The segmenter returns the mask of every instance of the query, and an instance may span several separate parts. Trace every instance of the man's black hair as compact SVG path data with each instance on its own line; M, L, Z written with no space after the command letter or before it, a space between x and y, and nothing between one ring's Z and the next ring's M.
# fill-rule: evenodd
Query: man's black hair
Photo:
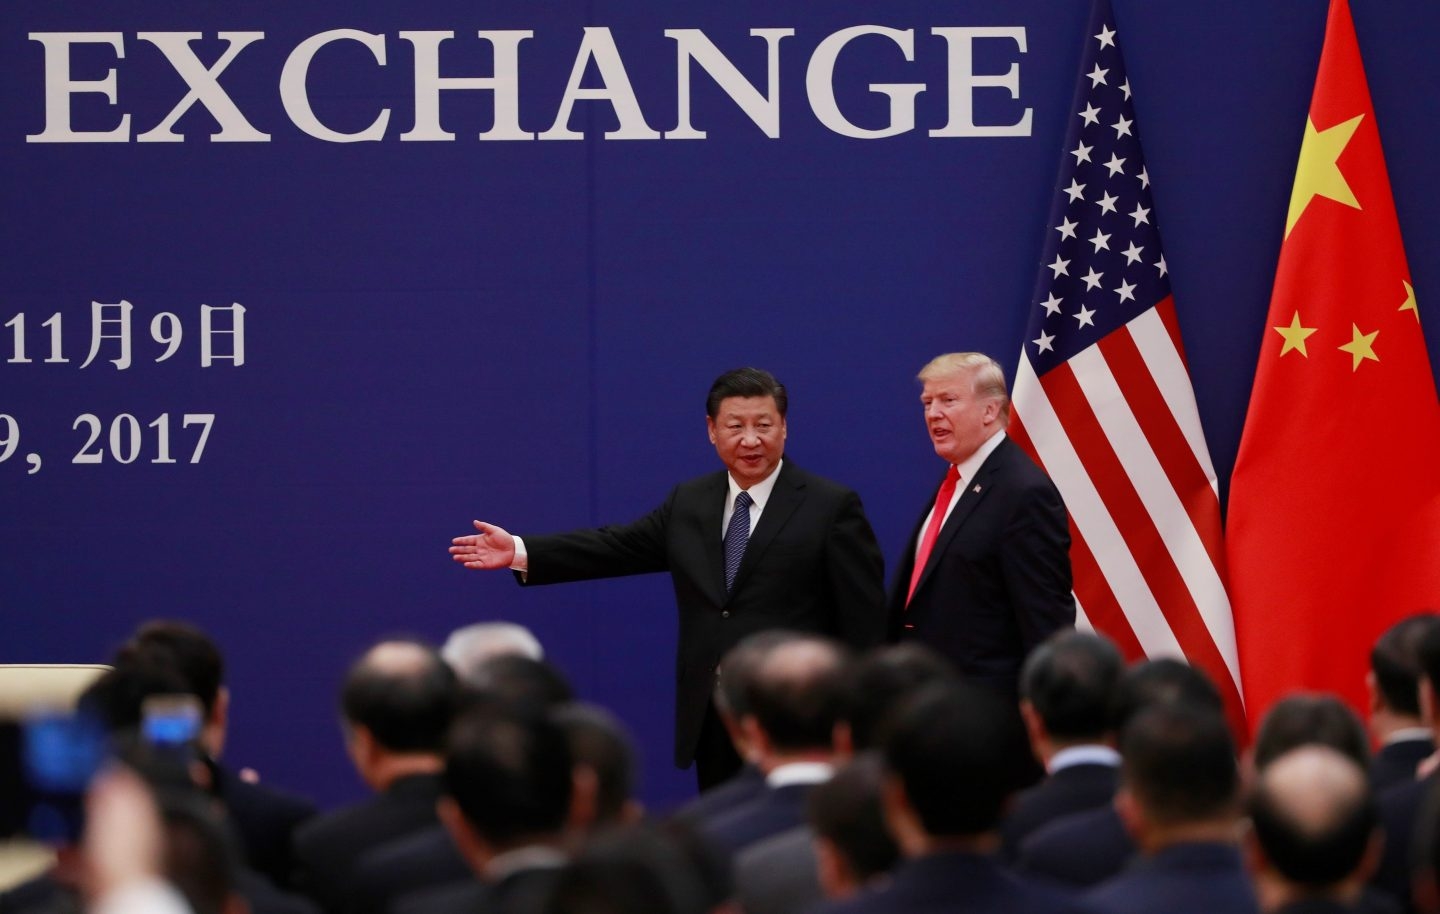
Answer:
M465 692L474 693L504 705L518 707L537 713L562 705L573 700L575 696L571 685L558 668L548 662L514 654L502 654L489 658L479 665L464 685Z
M1421 672L1419 653L1420 645L1427 632L1440 625L1440 615L1425 613L1406 618L1387 629L1376 641L1370 653L1370 663L1378 691L1388 707L1399 713L1415 716L1420 714L1418 689Z
M719 376L712 385L706 398L706 415L713 420L718 416L721 401L733 397L749 398L754 397L773 397L778 411L782 419L787 415L788 399L785 387L768 371L751 367L730 370Z
M225 667L223 657L216 643L200 628L182 620L157 619L145 622L134 634L127 646L154 650L169 654L173 659L175 667L190 685L187 691L199 697L206 716L212 715L224 680Z
M1233 741L1222 711L1184 703L1162 703L1148 707L1127 723L1121 737L1122 781L1152 821L1164 824L1194 823L1214 819L1234 809L1239 781Z
M1281 755L1302 745L1317 744L1330 747L1349 757L1363 768L1368 767L1370 759L1369 738L1362 723L1354 711L1333 695L1311 694L1291 694L1272 706L1260 723L1253 747L1253 761L1256 769L1261 770Z
M991 691L968 683L954 682L929 686L904 704L884 742L885 766L900 779L909 802L927 833L933 837L976 836L995 829L1007 799L1017 786L1017 772L1031 752L1016 708Z
M1147 708L1159 705L1183 705L1223 712L1223 702L1211 680L1200 670L1176 658L1160 658L1136 663L1126 670L1117 684L1114 702L1111 711L1111 729L1118 734L1122 732L1131 719Z
M467 711L457 718L447 740L443 780L446 792L454 799L464 817L487 842L501 848L530 839L552 836L561 831L569 811L572 793L572 755L565 733L558 724L531 710L490 708Z
M832 745L834 728L841 715L844 686L848 669L848 653L840 644L818 637L807 637L782 644L768 653L756 668L747 695L750 712L775 748L781 751L829 749Z
M1021 697L1030 703L1052 737L1062 740L1100 740L1110 728L1110 711L1116 688L1124 668L1123 658L1113 642L1102 636L1065 629L1039 645L1026 660L1022 670L1020 685Z
M341 691L341 707L344 718L352 724L364 726L382 748L395 752L439 752L443 746L456 701L456 679L452 670L432 647L412 641L386 641L375 647L350 668ZM416 662L401 665L377 663L374 657L376 651L400 645L414 648Z
M77 702L78 711L99 721L109 732L138 731L143 721L145 700L157 695L194 694L190 683L176 666L171 654L153 648L132 646L119 652L112 668L101 675L84 690Z
M884 731L893 722L895 707L926 686L956 679L958 674L945 658L918 642L911 641L874 650L861 657L854 665L846 691L844 717L849 722L854 749L859 750L877 747L883 741Z
M596 811L597 823L613 823L619 821L626 803L632 796L636 779L635 752L629 736L618 720L602 707L569 702L553 709L549 715L565 733L574 763L587 767L594 772L597 782Z
M715 697L717 707L737 720L750 712L749 695L756 669L770 651L781 644L804 637L801 633L783 629L766 629L751 634L742 639L723 655L716 684Z
M853 874L862 882L891 869L899 859L899 848L885 825L882 801L883 762L877 752L867 752L855 757L828 781L816 786L806 800L807 819L817 835L830 841L846 860Z

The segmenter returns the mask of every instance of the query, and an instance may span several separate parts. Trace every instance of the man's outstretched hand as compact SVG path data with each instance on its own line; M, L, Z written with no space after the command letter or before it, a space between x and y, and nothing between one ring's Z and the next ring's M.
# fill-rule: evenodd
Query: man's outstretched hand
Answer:
M454 538L449 549L452 559L467 568L488 570L509 568L515 559L515 538L502 528L476 520L473 524L478 533Z

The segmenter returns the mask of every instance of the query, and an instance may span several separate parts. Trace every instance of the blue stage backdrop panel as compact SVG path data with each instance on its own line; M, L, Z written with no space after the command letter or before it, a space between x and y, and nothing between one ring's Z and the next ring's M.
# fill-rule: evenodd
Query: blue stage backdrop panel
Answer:
M100 661L144 617L185 616L212 631L227 649L235 698L231 760L331 805L359 795L336 726L335 689L348 662L375 638L398 631L436 640L470 620L510 618L531 626L583 695L617 710L642 747L645 800L662 808L687 795L694 780L669 766L675 611L664 576L520 590L507 574L464 573L444 550L478 516L525 534L635 518L660 502L673 483L719 466L704 434L703 393L718 372L747 363L772 368L791 389L788 457L859 490L892 564L939 472L920 423L914 371L939 351L981 348L1012 366L1021 344L1089 6L1082 0L782 3L258 2L193 6L140 0L116 8L56 0L0 9L0 251L0 566L0 662ZM1223 487L1237 448L1324 24L1324 0L1276 4L1114 2L1200 410ZM1355 15L1420 301L1437 283L1440 130L1424 104L1440 95L1440 8L1420 0L1355 1ZM1016 135L963 136L953 94L965 29L980 79L1015 70L1017 90L974 87L972 123ZM498 70L511 76L485 88L425 88L428 78L486 77ZM129 366L119 368L122 320L130 322Z

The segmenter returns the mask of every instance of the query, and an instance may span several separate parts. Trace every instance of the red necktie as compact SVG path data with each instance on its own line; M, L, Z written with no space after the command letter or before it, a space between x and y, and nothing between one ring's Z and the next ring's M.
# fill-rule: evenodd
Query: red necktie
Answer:
M945 514L954 495L959 479L958 469L951 465L937 493L934 509L917 550L907 599L907 605L913 595L945 519Z

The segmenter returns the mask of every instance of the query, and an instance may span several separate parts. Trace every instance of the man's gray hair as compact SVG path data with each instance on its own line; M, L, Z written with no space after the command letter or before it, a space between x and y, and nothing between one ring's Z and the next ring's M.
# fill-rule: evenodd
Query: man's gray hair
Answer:
M440 652L443 659L451 666L462 681L470 681L480 666L493 657L508 655L516 655L537 661L543 659L543 649L537 638L526 627L510 622L481 622L460 628L451 633Z

